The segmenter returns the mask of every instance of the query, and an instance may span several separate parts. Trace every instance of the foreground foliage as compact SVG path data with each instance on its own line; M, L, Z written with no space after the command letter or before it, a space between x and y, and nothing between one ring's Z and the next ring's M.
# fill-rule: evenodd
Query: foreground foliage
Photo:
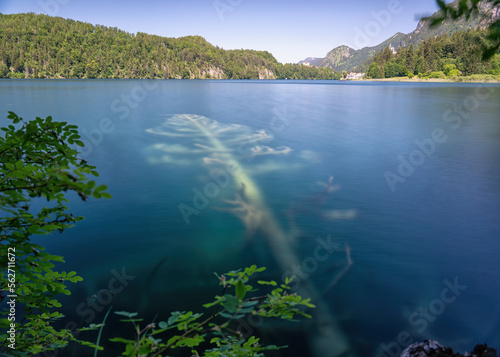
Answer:
M222 294L203 306L213 311L209 313L195 313L191 311L173 311L167 321L153 322L141 326L143 320L137 317L137 313L118 311L114 313L126 318L120 321L131 323L135 335L133 339L127 339L120 337L113 338L109 341L125 344L122 356L163 356L171 350L184 348L188 350L192 356L199 356L212 357L221 356L242 357L263 356L262 352L284 348L273 345L265 346L261 344L259 339L254 336L245 336L234 327L239 319L243 319L249 316L259 316L265 318L278 318L290 321L298 315L310 318L301 308L315 308L308 300L291 292L290 284L293 279L286 279L285 284L279 284L274 281L256 281L259 285L272 287L271 291L264 295L248 297L259 290L248 283L253 274L266 270L253 265L242 270L229 272L221 276L217 276L222 287ZM87 329L103 329L104 324L94 325ZM103 350L102 346L97 348Z
M83 280L74 271L68 272L54 270L54 263L64 262L62 257L46 253L43 247L31 241L33 235L46 235L57 231L61 232L84 218L69 213L66 204L72 194L85 201L92 196L96 198L104 197L109 198L109 194L105 192L107 186L98 186L89 177L98 175L93 166L77 158L77 152L71 145L83 146L77 131L77 127L63 122L56 122L50 117L26 121L9 111L8 119L12 123L2 128L4 136L0 138L0 209L2 213L0 220L0 246L3 266L7 279L2 279L0 300L15 301L8 306L10 310L2 311L0 322L2 330L0 352L12 355L23 352L31 354L54 349L66 344L68 340L74 339L70 329L56 330L53 324L64 316L56 309L62 306L57 299L58 294L70 294L66 283ZM14 299L6 295L18 295ZM6 262L10 262L8 271Z

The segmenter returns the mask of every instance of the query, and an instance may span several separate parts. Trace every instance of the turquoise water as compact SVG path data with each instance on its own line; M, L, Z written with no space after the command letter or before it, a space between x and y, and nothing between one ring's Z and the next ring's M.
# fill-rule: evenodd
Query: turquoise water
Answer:
M113 200L72 201L73 210L87 219L63 234L39 240L47 249L66 258L66 269L78 271L85 281L73 287L71 297L63 299L68 321L85 324L100 322L111 304L118 310L137 311L152 320L157 312L166 318L172 310L196 309L219 291L214 274L254 264L270 267L262 278L280 280L293 266L287 267L276 258L289 246L300 264L301 278L313 284L341 326L354 352L361 356L392 356L410 340L435 339L460 351L471 350L477 341L500 348L500 288L498 281L500 242L500 85L463 84L375 83L304 81L225 81L1 80L0 85L0 106L25 118L53 115L53 119L78 124L87 145L81 155L99 168L101 184L108 184ZM313 356L306 332L314 322L293 324L269 323L252 328L271 343L291 345L282 356ZM346 264L345 243L351 248L353 266L332 288L327 287ZM273 249L269 244L278 234L262 216L270 215L288 241ZM315 252L328 241L336 248L322 261ZM58 355L85 355L74 346ZM258 190L262 200L256 200L247 177ZM123 325L111 323L109 338ZM226 166L233 159L240 167L233 171ZM113 298L106 291L114 288L117 293Z

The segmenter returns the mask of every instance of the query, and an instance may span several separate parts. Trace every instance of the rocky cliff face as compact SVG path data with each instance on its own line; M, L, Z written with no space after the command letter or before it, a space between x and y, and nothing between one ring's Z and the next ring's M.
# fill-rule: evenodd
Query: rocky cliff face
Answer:
M482 28L486 28L492 23L500 19L500 6L492 6L482 9L483 12L484 10L485 18L480 24L481 29Z
M202 72L202 78L207 78L207 76L212 79L223 79L224 77L224 71L221 69L217 67L211 67L207 70Z
M423 27L425 23L426 22L422 19L423 20L420 20L415 30L414 29L414 33L418 34Z
M270 70L266 68L264 68L259 70L259 79L275 79L275 77L274 73Z

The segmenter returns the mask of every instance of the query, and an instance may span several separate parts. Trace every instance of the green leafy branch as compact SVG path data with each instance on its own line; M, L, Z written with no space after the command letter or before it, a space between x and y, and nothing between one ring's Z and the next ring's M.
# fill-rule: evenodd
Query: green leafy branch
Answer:
M311 316L302 311L303 308L314 308L310 301L290 292L290 284L294 278L287 278L284 284L279 284L274 281L256 281L261 286L268 286L272 288L267 294L248 297L249 293L260 291L248 283L253 274L266 270L253 265L242 270L232 271L220 276L216 274L223 288L221 296L217 295L213 301L203 305L207 309L215 308L214 312L202 319L207 314L188 311L173 311L167 321L162 321L157 324L153 321L142 328L138 324L144 320L136 318L137 313L119 311L114 314L127 317L122 322L129 322L133 325L136 339L125 339L118 336L109 340L125 344L125 349L121 356L161 356L169 350L177 348L190 348L193 356L263 356L262 351L275 350L283 347L261 345L258 338L252 336L247 339L241 333L232 327L234 322L249 315L256 315L266 318L273 317L291 321L297 314L308 318ZM208 343L210 347L201 352L197 350ZM173 336L165 335L168 330L177 331Z
M83 279L74 272L58 272L53 270L55 263L65 262L62 257L45 252L43 247L30 242L32 235L49 235L56 231L61 232L83 219L68 212L69 193L75 193L84 201L90 197L99 198L110 198L105 185L97 186L89 177L99 175L94 167L78 157L77 147L83 146L76 126L63 122L55 122L50 116L44 119L38 117L28 122L10 111L8 117L12 123L1 128L3 135L0 139L0 209L3 213L0 217L0 247L2 256L7 256L7 248L15 248L15 266L12 270L15 275L15 284L8 289L3 283L0 299L4 299L7 291L18 296L15 302L24 308L24 313L16 315L14 321L9 321L3 311L0 319L1 335L0 354L8 352L13 355L35 354L65 346L69 340L76 340L69 329L57 330L51 326L64 316L56 310L62 306L56 298L60 293L69 295L68 282L75 283ZM8 349L6 328L15 321L16 331L16 350ZM39 204L46 200L45 206Z

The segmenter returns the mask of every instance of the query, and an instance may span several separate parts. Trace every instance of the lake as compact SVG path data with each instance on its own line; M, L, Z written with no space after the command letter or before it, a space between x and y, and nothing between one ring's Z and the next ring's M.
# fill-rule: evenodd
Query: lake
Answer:
M81 202L75 196L70 205L74 212L87 218L62 234L35 239L51 253L65 256L64 270L76 270L85 281L71 286L72 296L62 298L67 321L82 325L101 322L110 305L115 310L137 311L150 322L159 312L158 320L166 320L172 310L197 310L221 291L215 274L256 264L268 268L259 278L280 281L289 275L297 275L294 290L309 293L334 322L338 340L332 342L332 352L342 343L356 356L394 356L411 341L433 339L462 353L480 342L500 349L500 164L500 85L484 84L341 82L331 81L0 80L0 99L4 119L10 110L26 119L49 116L78 125L86 145L81 154L101 173L97 183L107 185L114 198ZM295 323L242 321L241 329L261 335L266 343L291 346L272 356L313 356L322 327L314 319ZM132 329L113 316L103 338L131 333ZM91 348L71 346L57 355L79 356L92 355Z

